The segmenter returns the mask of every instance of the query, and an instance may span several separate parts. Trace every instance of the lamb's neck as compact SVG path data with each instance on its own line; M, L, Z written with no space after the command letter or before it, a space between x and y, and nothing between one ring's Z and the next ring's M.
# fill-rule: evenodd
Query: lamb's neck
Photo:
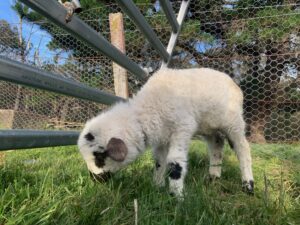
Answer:
M139 134L136 134L137 139L138 139L137 143L137 148L140 153L144 152L146 149L148 144L147 135L143 129L142 125L138 120L137 123L139 128L138 131Z
M131 140L131 144L134 145L135 149L137 149L137 154L139 154L143 153L146 149L147 145L147 141L146 134L143 130L143 129L139 120L138 117L136 117L135 113L132 113L132 111L130 124L133 126L127 130L127 134L130 140Z
M111 118L117 118L114 120L119 121L123 122L119 126L119 130L120 134L119 134L125 141L127 145L129 151L128 152L128 162L134 161L137 156L141 153L145 151L146 146L144 140L144 134L140 125L138 118L136 114L135 109L132 104L131 99L128 100L130 101L117 103L108 113L111 113ZM115 125L118 126L118 124Z
M137 123L139 127L139 134L135 135L139 138L139 142L142 143L141 146L141 152L144 152L147 147L158 145L157 144L158 141L155 134L152 133L156 130L157 132L159 128L160 127L155 126L155 123L151 124L153 126L148 126L150 121L145 121L145 118L142 117L137 115ZM158 129L155 129L156 128Z
M131 106L131 115L133 119L134 117L134 123L136 126L134 130L137 132L133 135L135 135L135 140L136 138L139 147L138 149L142 152L144 152L147 147L151 146L155 146L160 141L158 137L161 132L161 122L160 118L156 115L152 113L151 109L148 109L148 105L140 99L138 98L133 98L129 103Z

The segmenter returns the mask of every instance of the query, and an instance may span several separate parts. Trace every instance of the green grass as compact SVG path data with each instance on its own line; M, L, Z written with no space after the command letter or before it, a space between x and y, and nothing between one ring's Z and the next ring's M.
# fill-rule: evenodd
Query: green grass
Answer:
M31 224L105 224L114 224L119 225L134 224L134 198L138 203L138 224L146 225L165 224L193 225L200 224L256 224L260 225L271 224L300 224L300 145L252 145L253 165L255 180L255 196L249 196L241 191L240 173L237 160L233 152L226 147L222 179L214 183L207 182L208 170L208 158L205 145L199 141L195 141L191 144L189 164L189 171L186 181L186 196L184 202L179 202L168 194L167 189L159 189L152 184L153 161L149 152L144 155L135 163L116 174L111 181L105 184L94 183L90 178L84 163L75 147L67 147L7 152L5 165L0 165L0 225Z

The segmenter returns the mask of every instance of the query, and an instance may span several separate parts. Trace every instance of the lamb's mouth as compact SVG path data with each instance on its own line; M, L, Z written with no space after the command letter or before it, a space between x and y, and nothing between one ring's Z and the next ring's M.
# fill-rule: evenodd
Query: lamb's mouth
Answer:
M95 174L91 172L89 172L90 174L90 176L93 180L94 181L103 183L108 181L111 178L112 174L111 172L104 172L99 174Z

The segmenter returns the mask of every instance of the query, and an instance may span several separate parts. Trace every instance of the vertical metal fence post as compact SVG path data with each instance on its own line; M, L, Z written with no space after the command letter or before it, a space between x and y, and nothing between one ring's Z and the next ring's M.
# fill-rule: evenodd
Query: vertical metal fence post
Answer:
M168 65L171 59L172 59L172 55L177 42L185 17L188 11L189 5L191 1L192 0L183 0L181 4L179 12L177 17L177 21L179 25L179 26L176 33L173 31L171 34L167 48L167 51L170 57L169 57L167 61L163 61L162 59L162 64L161 68L168 67Z

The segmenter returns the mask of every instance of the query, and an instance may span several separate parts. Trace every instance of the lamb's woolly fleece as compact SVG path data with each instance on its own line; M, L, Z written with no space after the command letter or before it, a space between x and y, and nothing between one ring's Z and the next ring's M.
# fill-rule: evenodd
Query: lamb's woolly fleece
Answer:
M168 145L177 139L189 139L196 133L207 135L212 134L217 131L231 132L230 130L237 129L244 133L244 124L241 120L242 114L242 102L243 98L241 90L239 88L228 75L208 68L203 68L199 69L191 69L183 70L163 69L154 74L134 97L127 102L118 103L108 110L87 122L85 127L80 136L78 143L81 152L86 161L90 171L94 173L100 173L104 170L95 166L94 160L93 151L99 151L98 146L105 146L112 137L120 138L124 141L128 148L128 154L124 162L118 163L108 159L106 166L102 169L113 171L135 159L139 153L145 149L147 145L155 147L162 145ZM95 142L92 146L83 136L90 131L95 137Z

